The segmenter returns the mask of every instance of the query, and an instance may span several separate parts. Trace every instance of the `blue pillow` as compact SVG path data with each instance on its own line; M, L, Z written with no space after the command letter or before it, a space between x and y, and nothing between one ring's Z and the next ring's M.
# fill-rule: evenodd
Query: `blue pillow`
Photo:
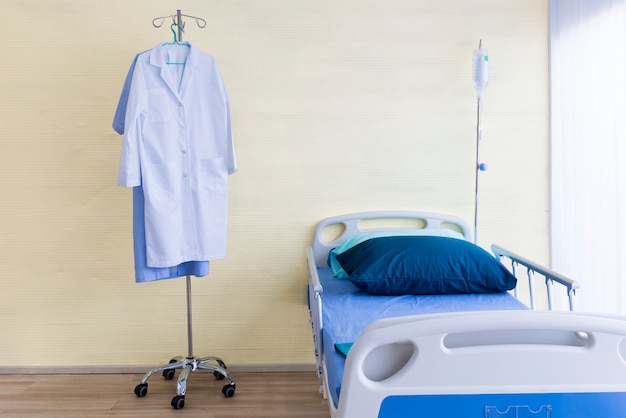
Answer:
M348 279L348 274L342 268L340 264L336 259L337 255L342 253L364 241L374 238L392 236L442 236L446 237L464 239L464 236L459 232L445 228L425 228L421 229L409 229L387 230L375 230L357 235L349 239L339 246L332 249L329 253L329 259L328 264L333 270L333 277L341 279Z
M472 293L495 293L502 292L515 288L517 280L498 260L485 250L469 242L453 238L430 236L373 237L336 256L337 260L348 275L350 281L363 291L375 295L422 295Z

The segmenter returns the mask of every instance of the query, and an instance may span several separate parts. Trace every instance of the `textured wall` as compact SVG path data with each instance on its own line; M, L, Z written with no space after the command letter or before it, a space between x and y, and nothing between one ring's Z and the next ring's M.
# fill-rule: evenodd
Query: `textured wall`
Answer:
M151 25L152 18L173 13L179 8L208 20L204 30L188 19L184 39L216 57L229 92L240 171L231 178L231 190L228 259L212 263L210 277L193 280L196 353L220 355L231 364L298 364L314 362L306 300L305 248L315 223L321 218L346 212L388 209L409 209L448 212L473 222L476 100L471 80L471 54L481 38L490 55L490 82L484 102L482 156L491 168L481 178L480 245L496 242L544 263L548 258L548 99L547 0L484 0L391 0L247 1L227 0L178 2L159 0L147 2L68 0L10 0L4 4L2 75L0 82L0 194L0 258L3 268L0 316L0 366L148 365L186 352L185 282L180 279L135 285L133 275L130 190L115 186L121 139L110 126L125 75L135 54L172 38L167 22L158 30Z

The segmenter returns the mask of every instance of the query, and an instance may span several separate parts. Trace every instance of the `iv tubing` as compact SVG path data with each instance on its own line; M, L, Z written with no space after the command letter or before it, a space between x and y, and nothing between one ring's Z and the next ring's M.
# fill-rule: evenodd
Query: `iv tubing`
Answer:
M480 159L480 144L482 133L481 127L481 123L482 101L480 97L477 100L477 131L476 148L475 189L475 197L474 220L474 243L477 243L478 210L479 192L479 171L481 170Z

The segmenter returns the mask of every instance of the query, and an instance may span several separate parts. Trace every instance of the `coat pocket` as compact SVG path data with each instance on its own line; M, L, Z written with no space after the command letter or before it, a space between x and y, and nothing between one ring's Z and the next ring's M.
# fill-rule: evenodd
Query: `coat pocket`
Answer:
M219 158L207 159L201 160L200 181L200 186L206 190L215 193L224 193L227 191L228 181L228 173L225 159L220 157Z

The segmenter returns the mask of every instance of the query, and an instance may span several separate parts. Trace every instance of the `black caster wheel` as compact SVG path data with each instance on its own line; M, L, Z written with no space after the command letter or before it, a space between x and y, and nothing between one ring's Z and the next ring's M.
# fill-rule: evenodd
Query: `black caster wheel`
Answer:
M139 397L143 397L147 395L148 389L148 384L146 383L142 383L144 384L139 384L135 387L134 391L137 396Z
M178 396L173 397L171 403L172 407L177 410L181 409L183 408L185 404L185 400L184 396L182 396L176 395Z
M226 377L223 374L216 370L216 371L213 372L214 376L216 379L217 380L222 380Z
M222 392L223 394L226 398L230 398L234 396L235 392L235 386L234 384L232 385L226 385L222 388Z
M174 378L175 374L175 370L173 369L167 369L162 372L163 376L166 380L171 380ZM173 358L174 359L170 359L169 364L173 364L178 362L177 359Z

